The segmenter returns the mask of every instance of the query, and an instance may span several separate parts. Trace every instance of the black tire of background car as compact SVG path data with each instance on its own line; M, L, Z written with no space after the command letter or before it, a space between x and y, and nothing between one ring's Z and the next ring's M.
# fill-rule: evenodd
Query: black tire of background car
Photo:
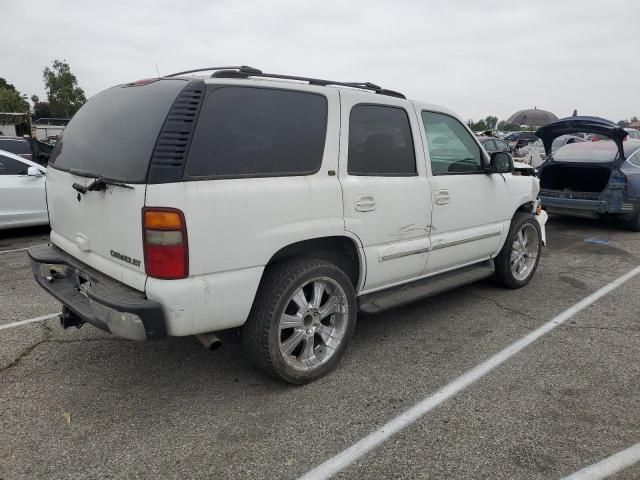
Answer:
M638 210L632 218L626 222L625 221L624 227L628 230L636 232L640 232L640 209L638 209Z
M305 384L317 379L333 370L344 352L355 329L357 310L357 302L354 288L350 280L344 272L333 264L324 260L301 258L284 260L268 267L265 271L248 319L241 331L241 339L244 350L254 364L272 377L296 384ZM338 282L346 293L349 305L347 329L343 340L331 358L325 364L310 372L296 371L287 365L281 356L278 343L280 317L294 291L306 282L316 277L328 277Z
M533 277L537 268L541 254L542 248L541 230L538 222L533 214L522 212L517 212L512 219L508 235L503 247L495 261L496 270L495 277L499 284L507 288L514 289L520 288L526 285ZM516 279L513 275L510 262L513 245L516 236L519 230L528 222L533 225L538 235L538 252L536 262L529 275L523 280Z

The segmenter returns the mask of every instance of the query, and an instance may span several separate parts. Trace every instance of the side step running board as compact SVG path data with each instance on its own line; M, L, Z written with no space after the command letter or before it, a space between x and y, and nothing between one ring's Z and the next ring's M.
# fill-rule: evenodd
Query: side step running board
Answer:
M420 299L433 296L438 294L491 276L495 270L494 261L491 259L486 261L413 282L378 292L365 295L359 298L359 307L361 311L371 314L378 313L387 309L404 305Z

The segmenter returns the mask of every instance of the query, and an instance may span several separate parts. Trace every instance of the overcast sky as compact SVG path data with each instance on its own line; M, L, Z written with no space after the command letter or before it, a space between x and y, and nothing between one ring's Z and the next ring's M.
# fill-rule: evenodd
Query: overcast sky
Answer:
M112 85L156 75L156 64L161 74L203 66L247 64L269 72L295 74L349 81L369 81L405 93L408 97L447 106L466 119L478 119L492 114L504 119L516 110L538 106L561 117L571 115L575 107L582 114L602 116L615 121L640 114L640 0L444 0L440 1L398 0L386 2L334 0L308 2L297 0L122 1L18 1L0 0L4 42L0 54L0 76L28 95L45 97L41 70L55 58L67 60L88 97Z

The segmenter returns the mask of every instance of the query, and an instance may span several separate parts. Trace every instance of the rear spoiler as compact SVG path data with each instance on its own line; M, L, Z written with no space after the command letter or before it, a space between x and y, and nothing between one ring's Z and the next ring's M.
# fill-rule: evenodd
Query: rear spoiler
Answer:
M624 155L623 142L624 138L628 135L627 131L608 120L599 117L581 116L574 116L561 119L547 124L537 130L536 134L543 142L546 154L548 157L551 153L552 142L558 137L565 134L586 133L592 133L604 136L611 139L615 142L619 152L619 156L622 161L625 157Z

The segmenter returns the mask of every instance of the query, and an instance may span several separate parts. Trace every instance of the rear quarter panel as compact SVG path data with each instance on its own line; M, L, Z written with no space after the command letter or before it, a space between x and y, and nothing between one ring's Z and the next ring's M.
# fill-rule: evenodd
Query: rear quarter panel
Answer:
M146 290L149 298L171 295L171 302L161 302L170 306L172 316L176 317L187 311L191 312L190 318L175 324L179 327L169 328L171 335L183 335L239 326L246 320L265 265L278 250L290 244L308 239L344 234L342 197L337 175L329 175L329 170L338 171L339 98L336 91L328 91L328 123L322 167L313 175L301 176L207 180L153 185L147 185L146 207L173 207L183 211L187 225L190 279L175 281L148 280Z

